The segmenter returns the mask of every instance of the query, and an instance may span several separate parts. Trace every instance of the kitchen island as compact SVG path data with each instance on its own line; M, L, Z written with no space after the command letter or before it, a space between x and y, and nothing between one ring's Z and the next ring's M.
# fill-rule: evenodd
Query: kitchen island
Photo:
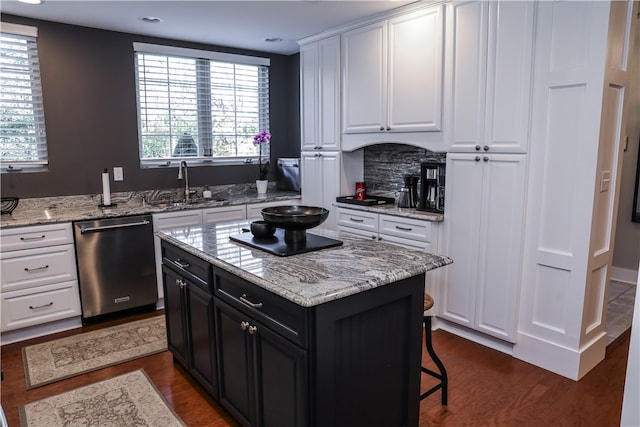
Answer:
M229 237L248 231L248 222L232 222L200 227L177 228L158 233L162 243L164 285L169 347L177 361L243 425L280 426L418 426L422 329L422 313L425 273L451 263L449 258L373 241L327 232L309 231L343 241L342 246L286 257L280 257L231 241Z

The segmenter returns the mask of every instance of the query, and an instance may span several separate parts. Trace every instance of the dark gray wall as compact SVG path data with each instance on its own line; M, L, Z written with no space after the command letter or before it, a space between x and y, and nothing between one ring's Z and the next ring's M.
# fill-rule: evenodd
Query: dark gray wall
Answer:
M299 55L286 56L156 38L49 22L2 14L1 21L37 27L49 158L49 170L45 172L2 174L1 190L3 196L16 196L21 198L101 193L101 170L118 166L124 167L124 182L112 182L112 192L172 188L179 187L176 169L140 169L139 162L133 46L134 41L267 57L271 59L270 76L270 104L271 158L284 157L298 157L300 152L299 85ZM194 186L228 184L253 182L257 177L257 165L192 167L189 172L190 184ZM275 172L271 167L272 178Z

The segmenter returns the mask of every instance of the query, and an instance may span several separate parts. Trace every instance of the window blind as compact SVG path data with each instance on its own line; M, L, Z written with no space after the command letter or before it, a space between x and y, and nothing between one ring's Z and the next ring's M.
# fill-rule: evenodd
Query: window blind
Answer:
M246 160L258 156L259 148L253 145L253 135L269 128L269 70L264 58L257 58L225 54L219 57L213 52L140 44L134 44L135 55L138 106L140 159L142 163L163 163L180 159L210 161ZM267 157L269 152L263 147L262 156Z
M48 163L47 147L37 44L37 28L3 23L0 35L0 160L3 171L19 170L23 168L44 168Z

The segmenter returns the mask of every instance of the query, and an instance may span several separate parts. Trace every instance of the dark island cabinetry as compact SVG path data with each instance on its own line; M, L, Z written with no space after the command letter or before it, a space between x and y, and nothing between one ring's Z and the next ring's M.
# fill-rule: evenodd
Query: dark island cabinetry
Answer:
M172 248L163 252L163 282L165 298L165 311L167 330L168 346L174 357L208 392L217 398L218 392L217 370L215 352L213 298L212 293L209 287L211 268L209 264L180 250Z
M217 368L216 375L206 377L213 382L214 396L243 426L286 427L324 427L357 426L413 427L418 426L424 278L422 274L308 307L297 304L226 270L210 264L209 289L186 268L179 270L177 261L193 266L186 253L163 240L165 295L169 344L177 362L186 359L191 374L202 382L201 359L192 354L206 355L211 361L205 365ZM198 298L205 288L213 294L208 298ZM170 286L181 280L187 284L176 290Z

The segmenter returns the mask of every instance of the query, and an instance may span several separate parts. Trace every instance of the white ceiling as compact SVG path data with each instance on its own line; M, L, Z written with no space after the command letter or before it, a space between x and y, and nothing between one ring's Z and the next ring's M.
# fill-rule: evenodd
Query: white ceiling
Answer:
M129 33L240 48L288 55L299 51L297 40L414 2L416 0L397 0L375 1L362 0L350 1L331 0L285 1L224 1L210 0L191 1L169 0L160 1L154 0L131 1L115 0L108 1L88 0L77 1L59 0L45 0L39 5L26 4L13 0L1 0L0 11L4 13L51 21ZM140 21L140 17L155 17L163 19L161 23L152 24ZM267 43L264 38L279 37L284 41L277 43Z

